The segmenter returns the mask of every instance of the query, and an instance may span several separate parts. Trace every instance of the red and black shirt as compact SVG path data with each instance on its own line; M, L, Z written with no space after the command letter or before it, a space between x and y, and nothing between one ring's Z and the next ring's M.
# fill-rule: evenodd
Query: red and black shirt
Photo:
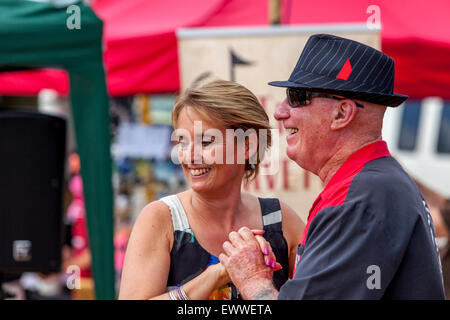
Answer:
M337 171L313 204L301 242L298 248L298 258L294 278L281 287L279 299L445 299L444 294L441 265L435 239L435 231L428 208L418 188L394 158L390 154L385 141L378 141L362 148L350 156Z

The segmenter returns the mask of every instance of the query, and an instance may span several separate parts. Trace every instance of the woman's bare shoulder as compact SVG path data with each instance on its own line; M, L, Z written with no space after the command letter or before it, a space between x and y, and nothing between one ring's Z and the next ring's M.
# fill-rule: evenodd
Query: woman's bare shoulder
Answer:
M169 207L161 200L157 200L151 202L144 207L139 214L136 222L146 223L151 222L159 224L165 224L169 222L171 223L171 216Z
M261 213L259 199L258 197L248 192L242 191L241 193L241 197L244 202L250 210L250 212L256 213L254 214L259 217L261 216Z
M140 212L133 226L127 248L124 264L119 298L124 299L139 299L148 298L162 293L166 285L167 274L170 267L170 252L173 241L172 225L170 211L167 205L163 202L159 200L147 204ZM149 285L142 285L144 283Z
M258 203L259 199L258 197L248 192L242 191L241 192L241 196L244 201L251 203Z
M282 228L286 238L296 245L300 242L301 235L302 235L305 227L304 223L298 214L287 204L280 200L280 205L282 213Z
M303 229L305 225L303 221L300 217L297 212L292 209L289 205L284 202L280 200L280 205L283 217L283 220L286 220L287 224L294 224L294 226L298 228Z
M171 243L173 240L173 227L171 215L169 207L161 200L156 200L146 205L140 212L133 226L132 234L138 234L141 239L148 241L154 241L158 238L161 240L165 238Z

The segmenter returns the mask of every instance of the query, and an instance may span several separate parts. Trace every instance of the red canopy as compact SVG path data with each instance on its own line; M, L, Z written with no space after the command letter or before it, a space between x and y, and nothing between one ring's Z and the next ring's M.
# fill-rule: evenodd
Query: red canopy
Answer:
M406 94L413 98L421 98L429 96L438 96L449 99L450 93L450 0L410 0L406 1L394 0L347 0L343 2L332 0L308 1L301 1L283 0L282 24L300 24L366 22L374 12L367 9L373 4L379 7L382 28L381 33L382 51L394 59L396 70L395 88L396 92Z
M115 0L98 0L92 3L93 9L104 22L105 64L107 71L107 82L110 95L115 96L143 93L153 93L174 92L180 88L177 45L175 30L182 27L243 26L268 25L268 0L135 0L131 1ZM380 8L382 28L382 50L396 61L396 91L418 98L432 95L450 98L450 46L450 19L446 16L450 11L450 2L443 0L411 0L407 2L388 0L348 0L342 3L331 0L312 1L306 0L283 0L282 24L300 24L366 22L370 14L366 9L371 5L376 5ZM44 70L42 71L28 71L0 74L0 94L16 94L35 95L43 88L52 88L63 94L67 94L68 88L67 78L62 71Z
M175 92L180 88L179 77L176 29L183 27L197 27L268 25L268 4L266 0L155 0L135 0L131 1L115 0L97 0L92 3L92 7L96 13L104 22L104 32L105 52L104 59L107 76L108 93L113 96L128 95L139 93L152 93ZM25 71L0 74L0 94L14 94L35 95L43 88L52 88L62 94L68 94L68 80L60 71L46 70L44 71Z
M104 36L106 44L105 62L108 76L107 80L110 95L122 95L140 93L150 93L173 92L178 90L180 85L179 79L177 43L175 32L177 28L184 27L248 25L265 25L268 19L267 1L255 0L240 1L236 0L168 0L160 1L138 0L129 1L117 0L98 0L92 4L94 10L105 23Z

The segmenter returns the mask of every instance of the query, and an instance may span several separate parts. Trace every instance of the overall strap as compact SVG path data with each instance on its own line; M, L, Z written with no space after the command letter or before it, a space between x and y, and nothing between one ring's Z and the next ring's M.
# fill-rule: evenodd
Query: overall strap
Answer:
M171 195L159 199L164 202L168 206L170 210L173 224L174 231L186 231L190 228L186 213L177 195Z
M260 203L262 214L264 229L267 230L278 231L282 231L282 216L280 204L279 200L275 198L258 198Z
M282 265L282 269L273 273L273 283L278 290L288 280L289 266L289 253L287 241L284 237L282 227L282 214L279 200L275 198L259 198L261 208L264 227L265 232L263 236L270 244L278 262Z

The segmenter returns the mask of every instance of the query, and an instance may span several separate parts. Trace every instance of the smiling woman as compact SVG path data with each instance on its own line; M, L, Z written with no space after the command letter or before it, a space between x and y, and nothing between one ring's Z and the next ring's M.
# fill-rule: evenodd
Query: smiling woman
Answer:
M189 189L178 194L169 196L148 204L142 211L133 228L126 254L119 299L240 299L240 294L231 282L226 271L217 258L223 251L223 244L228 238L229 234L246 227L253 230L252 236L256 238L264 255L264 261L269 272L273 272L275 285L279 288L292 274L296 251L304 226L297 214L277 199L258 198L241 190L243 180L248 180L256 175L265 150L272 143L268 116L255 96L246 88L236 83L225 81L215 81L201 87L188 89L177 101L173 109L172 120L176 134L171 138L178 143L176 155L190 185Z
M247 147L251 149L252 159L247 157L245 165L245 178L248 179L255 176L258 172L258 167L263 157L265 150L271 146L271 134L268 116L255 96L246 88L233 82L217 80L198 88L189 88L185 94L178 99L173 109L172 120L175 130L175 135L180 130L184 132L186 128L178 122L185 120L183 116L190 120L194 124L192 132L201 143L210 144L212 137L219 140L215 141L215 145L223 144L223 137L230 137L230 130L237 139L237 143L243 143L243 136L253 133L259 132L259 143L265 143L257 145L253 143ZM227 146L227 151L235 150L236 146L233 140ZM246 143L255 142L254 136ZM223 158L221 163L225 163ZM252 167L251 159L254 163ZM201 145L197 143L198 148Z

